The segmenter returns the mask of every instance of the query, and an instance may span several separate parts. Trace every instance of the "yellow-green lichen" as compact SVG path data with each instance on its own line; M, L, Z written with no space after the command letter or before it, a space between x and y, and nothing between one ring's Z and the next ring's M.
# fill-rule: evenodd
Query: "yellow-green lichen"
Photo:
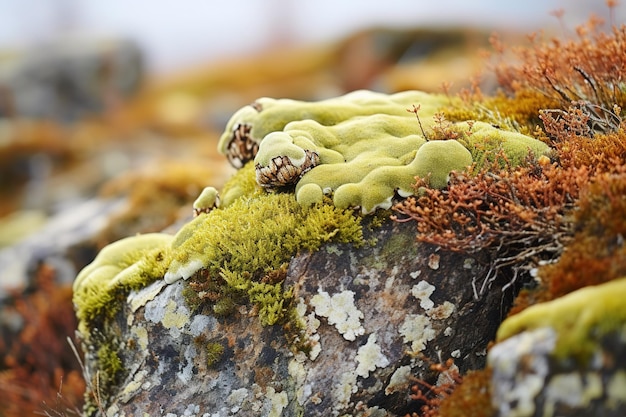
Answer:
M340 208L360 207L364 213L370 213L379 208L389 208L395 195L405 197L414 193L415 176L425 178L434 188L446 187L450 172L463 170L474 162L482 163L486 154L502 151L512 165L518 165L531 153L537 157L548 152L548 146L542 142L514 131L505 131L483 122L451 124L436 113L448 102L445 97L412 91L389 95L365 91L315 103L264 99L268 106L262 105L242 109L232 117L220 142L220 151L230 155L241 155L233 140L253 141L258 152L254 158L259 184L266 187L277 187L297 184L295 190L297 201L305 207L319 203L325 195L331 195L335 205ZM232 129L245 124L251 129L249 136L233 135ZM422 130L422 125L434 133L429 134ZM416 103L420 109L408 111ZM427 140L431 138L446 140Z
M574 356L583 359L588 358L596 348L599 339L603 334L623 328L626 324L626 310L623 306L623 301L626 296L626 278L622 278L600 285L586 287L549 302L542 303L531 306L519 313L506 319L498 329L497 340L501 341L524 331L545 327L549 327L555 330L558 336L555 352L556 357Z
M225 131L221 137L217 149L224 154L228 153L228 146L232 138L232 133L241 125L247 125L251 126L250 137L259 144L267 134L281 130L291 121L308 120L315 121L324 126L331 126L352 118L367 115L385 114L401 116L406 115L406 109L414 104L421 104L420 114L431 115L439 108L447 103L447 98L441 94L436 96L418 91L410 91L389 95L366 91L356 91L346 95L313 103L287 99L261 98L251 105L243 107L233 115L227 124Z
M163 276L167 263L167 249L172 240L172 236L160 233L151 233L125 238L113 243L102 249L92 263L86 266L78 275L73 284L73 299L79 324L79 331L87 338L95 320L111 317L118 311L125 296L133 289L141 288Z

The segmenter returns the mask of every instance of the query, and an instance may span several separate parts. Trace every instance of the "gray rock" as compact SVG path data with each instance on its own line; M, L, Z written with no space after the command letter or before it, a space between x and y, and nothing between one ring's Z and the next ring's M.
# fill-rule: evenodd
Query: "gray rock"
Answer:
M66 121L72 121L87 114L102 111L113 96L126 96L136 91L143 77L143 56L135 44L127 40L63 39L52 39L45 44L23 51L0 61L0 116L14 116L32 118L48 118Z
M416 243L414 226L389 222L371 233L377 244L358 248L348 244L327 244L315 253L305 253L293 258L289 265L285 285L293 286L297 314L284 326L262 326L253 308L243 305L227 317L194 313L185 300L184 293L188 283L182 280L170 285L161 280L129 295L121 311L99 334L91 334L91 344L85 347L87 376L92 378L107 365L98 353L107 343L119 355L122 376L116 385L108 385L99 401L109 416L141 415L250 416L391 416L419 410L419 405L411 400L409 388L413 377L435 381L429 366L452 357L461 371L483 368L486 360L486 348L501 320L503 298L500 287L494 287L487 297L475 301L471 284L473 277L486 274L484 267L460 254L439 251L434 247Z
M104 199L94 199L78 202L54 215L36 232L22 239L10 246L0 249L0 302L10 296L10 291L23 289L29 285L38 263L45 262L55 267L59 283L71 283L79 269L92 260L96 251L94 242L89 241L107 226L112 216L124 207L128 203L123 199L108 200Z

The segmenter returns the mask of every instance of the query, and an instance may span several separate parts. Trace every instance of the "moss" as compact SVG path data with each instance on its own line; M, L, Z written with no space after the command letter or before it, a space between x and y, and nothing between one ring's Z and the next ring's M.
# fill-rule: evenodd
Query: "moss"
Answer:
M97 352L100 374L98 383L102 386L109 386L117 383L124 368L122 362L116 349L115 350L111 344L105 343L100 346ZM98 386L96 383L94 386Z
M443 398L438 411L439 417L489 417L494 415L494 411L492 407L490 391L491 381L491 371L487 369L483 370L471 371L462 377L462 381L448 397Z
M206 344L205 353L206 351L206 362L208 367L212 367L219 362L223 355L225 350L224 346L218 342L210 342Z
M560 108L559 102L537 91L527 90L519 90L513 97L500 93L492 97L485 97L481 100L470 103L466 103L459 99L455 100L452 104L442 109L448 119L457 122L472 120L484 122L505 130L516 131L525 134L531 134L536 126L541 123L538 112L543 109Z
M586 287L561 297L555 300L530 306L521 312L506 319L501 325L497 333L497 341L501 341L521 332L542 327L552 327L559 334L555 351L555 355L562 358L572 356L585 360L594 352L598 338L610 332L623 328L626 324L626 311L623 307L623 301L626 296L626 278L622 278L599 285Z
M171 283L181 278L187 279L199 271L204 271L200 280L212 280L217 286L209 290L220 294L214 301L213 309L217 314L227 313L235 306L220 299L243 297L257 306L262 324L273 324L282 320L290 298L290 291L282 289L282 282L261 282L264 277L278 269L300 250L317 250L322 243L331 241L362 244L363 238L361 219L350 211L341 210L329 204L322 204L307 208L300 206L292 193L268 193L261 190L257 186L233 200L225 207L197 217L182 228L172 241L170 254L171 262L165 277L166 281ZM254 172L245 166L225 188L228 192L235 189L243 190L248 180L244 176L253 176Z

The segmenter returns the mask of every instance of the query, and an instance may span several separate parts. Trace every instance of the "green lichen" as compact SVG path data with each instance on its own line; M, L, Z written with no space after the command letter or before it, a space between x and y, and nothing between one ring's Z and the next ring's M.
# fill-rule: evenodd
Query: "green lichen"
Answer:
M273 132L282 131L289 122L309 120L314 121L323 126L331 126L358 116L384 114L400 116L405 116L407 108L419 102L422 106L420 112L426 118L449 101L444 95L432 95L418 91L410 91L389 95L366 91L356 91L346 95L317 102L308 102L286 99L259 98L253 105L245 106L234 114L229 121L218 145L218 150L224 154L228 153L228 146L232 137L232 133L238 125L251 125L251 138L260 143L266 135Z
M483 164L485 155L503 151L512 166L520 165L529 154L539 156L548 152L548 146L542 142L514 131L501 130L488 123L448 122L437 112L447 103L445 97L414 91L388 95L365 91L315 103L298 102L291 100L267 101L268 107L242 109L233 116L220 142L220 152L231 152L232 129L243 124L250 126L252 133L248 139L258 142L258 152L254 158L259 184L268 187L289 186L294 184L297 201L305 207L320 203L326 194L332 196L334 204L340 208L361 208L364 213L370 213L379 208L389 209L395 196L405 197L414 194L415 176L426 178L432 187L441 188L446 187L450 171L461 171L473 163ZM434 133L428 134L421 130L422 125ZM417 103L420 109L406 111ZM315 154L315 161L306 156Z
M582 359L586 359L595 351L599 338L604 334L624 328L626 324L626 309L622 306L626 295L626 278L622 278L599 285L586 287L551 301L530 306L521 312L508 318L501 324L497 334L497 341L501 341L521 332L542 327L551 327L557 332L558 336L555 352L556 357L566 357L573 356Z
M193 204L193 208L196 213L207 212L220 205L220 200L218 192L214 187L205 187Z
M113 243L102 249L92 263L85 267L78 275L73 284L73 300L79 322L78 329L85 338L89 338L90 330L98 323L107 318L113 317L120 308L125 297L131 290L141 288L163 276L167 263L167 249L172 240L172 236L160 233L152 233L125 238Z

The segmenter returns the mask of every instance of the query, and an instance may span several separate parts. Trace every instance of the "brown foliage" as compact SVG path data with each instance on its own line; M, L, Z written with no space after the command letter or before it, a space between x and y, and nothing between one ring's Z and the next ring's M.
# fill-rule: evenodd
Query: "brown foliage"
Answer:
M82 404L85 386L78 360L67 342L67 337L73 338L76 321L73 310L71 287L56 285L54 268L44 264L37 270L37 290L29 294L21 294L14 297L12 305L3 307L2 315L5 319L0 328L0 355L3 359L0 365L0 416L21 416L53 408L55 413L77 413ZM6 325L9 317L13 318L15 323L19 325L18 330Z
M603 21L596 17L591 17L587 23L576 28L576 34L573 39L565 40L554 38L548 40L537 34L529 36L530 46L517 48L512 51L513 59L509 56L507 48L494 36L491 41L499 59L493 68L499 84L506 92L514 94L522 90L535 90L562 103L562 108L567 108L571 102L581 100L606 109L612 109L613 105L624 107L626 96L623 86L626 79L626 26L618 27L614 26L608 31L602 31Z
M416 379L411 388L410 398L423 404L420 407L420 413L413 412L404 417L457 417L487 417L492 415L492 409L490 401L490 382L491 372L487 370L471 371L464 375L461 374L451 358L444 363L434 364L429 367L438 374L437 384L430 384L422 379Z
M543 165L536 163L514 170L506 164L503 168L499 165L504 157L500 156L494 163L475 173L471 167L467 173L452 173L448 188L439 190L426 187L423 179L417 179L418 197L407 198L393 208L400 214L393 217L399 221L416 220L418 240L438 245L448 250L487 254L492 261L490 270L482 282L472 282L476 298L485 293L502 268L514 265L512 283L520 270L527 269L539 259L552 259L560 254L569 234L570 224L565 215L577 199L580 187L588 180L588 170L584 167L565 170L544 158Z

